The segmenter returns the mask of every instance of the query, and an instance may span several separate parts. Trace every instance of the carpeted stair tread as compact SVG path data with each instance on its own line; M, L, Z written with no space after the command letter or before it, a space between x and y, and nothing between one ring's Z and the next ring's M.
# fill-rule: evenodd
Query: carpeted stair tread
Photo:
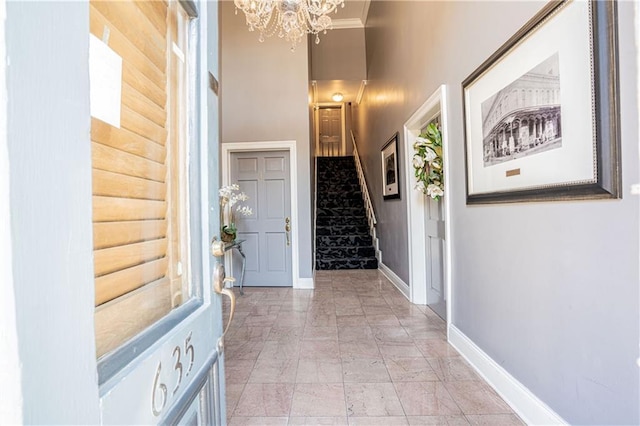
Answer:
M360 212L355 212L361 214L331 214L329 213L317 214L316 219L317 222L322 222L328 226L337 225L353 225L365 223L367 222L367 217L364 213L364 211ZM324 211L329 210L325 208Z
M316 226L316 235L321 236L355 236L368 235L369 230L368 225L364 224L358 225L347 224L345 225L323 226Z
M317 200L320 202L332 202L353 201L357 202L361 205L363 199L358 187L357 193L355 190L347 191L343 189L334 191L322 191L325 195L321 198Z
M318 208L323 209L331 209L348 207L351 208L357 208L364 209L364 206L362 204L362 199L354 199L349 198L341 200L319 200L318 204Z
M334 183L336 184L328 184L324 187L319 185L318 188L319 191L325 193L322 195L326 198L329 198L338 196L341 197L346 194L349 195L353 195L354 197L361 196L359 182L349 183L339 182Z
M316 247L336 247L349 245L352 246L372 246L372 241L371 236L367 234L366 236L360 235L346 235L332 236L320 235L316 237Z
M363 258L342 258L340 259L320 259L316 261L316 269L321 270L335 270L358 269L378 269L378 263L376 258L367 259Z
M316 247L317 252L321 255L326 259L345 258L353 258L357 257L370 258L375 258L375 249L371 246L339 246L335 247Z
M320 225L330 226L337 225L360 225L367 222L367 216L365 216L364 211L360 212L355 212L361 214L337 214L326 213L326 209L321 209L324 211L323 214L317 214L316 218L316 222Z
M366 211L362 205L357 207L333 207L317 208L317 217L333 217L337 216L345 218L348 218L349 221L354 221L361 220L358 218L364 218L366 221Z

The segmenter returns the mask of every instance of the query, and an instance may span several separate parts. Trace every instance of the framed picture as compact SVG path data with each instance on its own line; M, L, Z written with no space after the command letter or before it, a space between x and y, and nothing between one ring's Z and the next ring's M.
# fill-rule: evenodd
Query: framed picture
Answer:
M383 197L385 200L389 199L400 198L399 187L398 150L398 144L397 142L398 136L397 132L385 145L382 149L381 154L383 185Z
M619 198L621 193L619 147L616 1L552 1L462 83L464 100L467 204L601 198Z

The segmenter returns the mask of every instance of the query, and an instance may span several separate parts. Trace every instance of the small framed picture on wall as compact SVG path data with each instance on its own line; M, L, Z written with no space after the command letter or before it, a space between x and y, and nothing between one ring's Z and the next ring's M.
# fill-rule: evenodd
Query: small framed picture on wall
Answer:
M383 198L386 200L400 198L399 185L398 151L398 144L397 142L398 136L397 132L384 146L381 151L382 170L383 192Z

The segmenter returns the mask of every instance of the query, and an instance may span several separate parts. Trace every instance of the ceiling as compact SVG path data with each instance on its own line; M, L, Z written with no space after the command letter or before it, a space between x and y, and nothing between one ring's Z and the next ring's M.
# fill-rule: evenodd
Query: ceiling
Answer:
M365 82L360 80L319 80L314 82L314 98L312 102L317 104L328 103L335 103L331 98L333 94L337 92L342 93L344 97L343 102L356 102L359 92L364 89ZM364 28L367 18L371 0L344 0L344 7L338 7L337 11L331 15L333 31L352 28Z
M364 83L362 81L354 80L319 80L314 82L314 98L312 102L316 104L333 103L332 96L335 93L342 93L344 97L343 102L356 102L360 90ZM363 86L361 90L365 90Z

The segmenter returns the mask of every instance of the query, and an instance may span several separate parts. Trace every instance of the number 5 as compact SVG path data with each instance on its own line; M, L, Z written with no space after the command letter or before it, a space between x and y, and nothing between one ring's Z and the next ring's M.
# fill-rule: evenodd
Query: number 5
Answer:
M190 362L186 372L185 376L188 376L191 370L194 363L194 357L195 357L193 345L190 343L192 335L191 331L185 340L185 355L189 354Z

